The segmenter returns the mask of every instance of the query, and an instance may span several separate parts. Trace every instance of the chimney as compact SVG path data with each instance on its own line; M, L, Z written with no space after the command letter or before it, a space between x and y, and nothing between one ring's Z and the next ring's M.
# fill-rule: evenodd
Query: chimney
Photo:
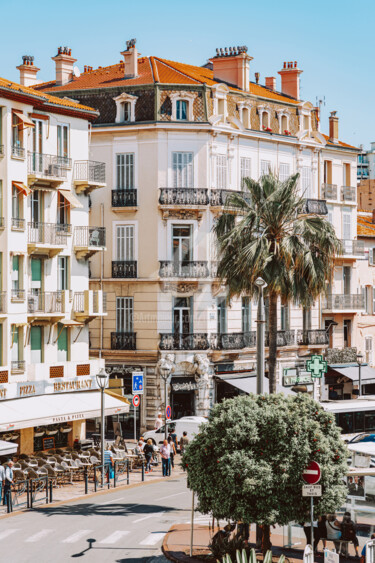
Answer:
M125 51L121 52L124 58L124 74L125 78L134 78L138 76L138 52L135 46L136 42L136 39L132 39L126 42L126 47L127 47Z
M72 80L73 76L73 66L77 59L74 59L71 55L71 49L67 47L61 47L60 45L56 56L51 59L55 61L56 75L56 85L62 85L66 84Z
M282 70L278 72L281 76L281 92L299 100L300 98L300 81L299 76L303 71L297 68L297 61L293 62L284 62Z
M220 48L216 48L216 56L209 60L213 66L214 80L226 82L239 88L245 91L249 91L250 74L249 63L253 58L247 54L248 47L244 46L236 46L238 47Z
M255 72L255 75L254 73L256 84L259 84L260 74L259 72Z
M32 87L33 85L37 84L37 76L36 78L37 73L40 69L33 65L34 57L25 55L22 57L23 63L16 68L20 71L20 77L19 81L21 85L28 87Z
M320 106L317 106L313 108L311 113L315 120L315 124L317 131L320 131Z
M338 122L339 118L336 115L337 111L332 111L331 113L330 111L329 122L329 140L334 143L338 143Z
M266 77L265 80L265 86L271 90L274 91L276 90L276 77Z

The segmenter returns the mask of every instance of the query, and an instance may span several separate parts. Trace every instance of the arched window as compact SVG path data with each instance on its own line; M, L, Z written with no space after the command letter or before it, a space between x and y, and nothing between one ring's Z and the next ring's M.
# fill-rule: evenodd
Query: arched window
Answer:
M285 131L288 131L288 119L286 115L282 115L281 118L281 129L280 133L283 134L285 134Z
M130 122L131 120L131 103L129 102L125 102L122 104L123 108L123 121L126 122Z
M267 111L263 111L262 116L262 129L266 129L270 127L269 122L269 114Z
M188 108L188 102L185 100L177 100L176 105L176 119L179 120L187 120Z
M250 129L250 109L246 107L244 107L242 111L242 122L244 126L246 129Z

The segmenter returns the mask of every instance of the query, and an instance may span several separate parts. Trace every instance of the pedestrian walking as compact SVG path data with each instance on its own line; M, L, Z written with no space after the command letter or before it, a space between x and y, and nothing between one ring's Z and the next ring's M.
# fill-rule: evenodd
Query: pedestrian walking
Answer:
M3 491L3 486L5 479L5 469L3 465L0 465L0 503L1 503Z
M114 477L114 465L113 454L111 450L109 449L109 445L107 445L107 449L104 452L104 464L107 475L108 480Z
M303 523L303 527L306 539L306 543L307 545L311 543L311 523L312 522L308 521ZM313 533L314 545L312 546L314 550L315 553L319 539L318 541L318 521L313 521Z
M162 460L162 471L163 477L168 475L169 466L170 460L170 447L167 440L163 440L163 444L160 448L160 452Z
M337 519L336 514L328 514L326 520L327 540L333 541L336 551L339 552L340 544L339 540L341 535L341 527L340 523Z
M174 444L176 453L177 453L178 446L177 435L175 431L175 426L172 426L169 431L169 435L172 439Z
M327 516L323 515L318 518L317 538L316 543L316 553L318 550L318 545L321 540L323 543L323 549L327 548L326 547L327 530L326 527L326 517Z
M168 442L170 449L170 459L168 475L171 475L171 466L174 470L174 457L176 454L176 448L173 440L171 434L168 438Z
M151 461L154 453L154 448L153 444L152 439L148 439L146 444L144 445L143 452L145 456L146 460L146 470L145 472L147 473L152 471L151 465Z
M8 504L8 498L9 496L11 501L11 499L10 494L11 496L11 488L14 483L13 480L13 465L14 465L12 460L8 460L7 463L5 470L4 489L3 502L4 506Z
M157 430L159 430L163 424L162 415L163 414L159 413L155 421L154 429Z
M184 451L189 442L189 440L187 436L187 432L185 431L183 431L183 435L180 440L180 449L181 455Z
M352 542L355 548L356 556L359 559L359 551L358 553L359 544L358 539L356 535L356 528L355 524L351 519L350 512L345 512L341 525L341 540L345 540L345 542ZM342 546L341 553L344 557L348 557L349 553L348 547L348 543L343 543Z

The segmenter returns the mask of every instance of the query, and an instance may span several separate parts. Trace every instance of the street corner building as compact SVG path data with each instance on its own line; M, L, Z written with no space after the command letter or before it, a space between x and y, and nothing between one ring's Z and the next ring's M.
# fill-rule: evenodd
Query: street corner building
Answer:
M33 90L30 86L38 70L30 57L24 57L20 69L20 85L0 77L0 285L0 440L17 443L19 454L69 445L75 440L83 440L86 435L86 421L100 415L100 392L97 387L95 376L104 365L104 360L89 358L89 323L95 318L105 316L105 305L102 288L89 289L89 257L106 249L105 228L89 226L89 192L105 186L105 164L89 161L89 126L99 116L96 110L78 103ZM128 405L113 396L108 396L106 404L108 414L116 414L128 409Z
M140 56L135 40L129 40L121 54L121 62L97 68L85 65L81 74L73 72L75 60L67 48L60 48L56 57L56 77L48 82L37 84L36 72L33 78L37 92L75 100L99 111L93 120L90 152L93 162L105 162L107 174L106 186L91 192L90 225L102 225L107 231L106 252L91 256L91 291L104 291L107 296L107 316L98 316L91 324L91 354L105 358L113 386L123 384L126 393L131 394L131 373L142 370L145 375L145 393L138 415L141 428L152 428L156 414L164 408L166 402L161 370L169 372L168 389L173 419L185 415L207 415L212 404L224 397L254 389L254 369L256 357L255 307L247 295L227 305L225 288L217 280L215 242L212 230L215 219L222 213L228 191L243 190L244 177L258 178L272 169L283 181L296 171L300 173L299 189L306 200L306 212L325 216L335 227L338 237L343 240L343 252L337 259L333 282L326 297L317 300L310 310L279 302L278 362L278 382L282 384L286 372L312 353L321 353L328 347L355 346L357 334L354 330L357 316L365 305L356 267L357 259L364 255L364 242L357 239L357 203L356 186L358 149L339 140L339 121L335 111L330 112L328 136L321 132L320 108L300 98L300 69L296 62L275 61L282 84L277 87L276 75L266 77L263 84L246 46L218 48L203 66L194 66L154 56ZM311 390L311 377L305 388Z

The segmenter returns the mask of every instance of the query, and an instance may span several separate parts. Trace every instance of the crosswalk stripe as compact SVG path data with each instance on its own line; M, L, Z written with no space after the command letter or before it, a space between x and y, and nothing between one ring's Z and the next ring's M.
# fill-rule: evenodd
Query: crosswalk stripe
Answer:
M44 529L31 536L27 539L24 541L29 542L36 542L48 535L54 531L51 529Z
M84 536L90 533L93 530L78 530L78 531L66 538L67 539L62 540L62 543L74 543L76 542Z
M164 511L160 512L156 512L143 517L136 520L131 523L135 524L138 523L147 519L160 516L166 512Z
M99 543L104 544L111 544L115 543L119 540L124 536L130 533L129 531L119 530L117 530L110 535L99 542Z
M0 540L4 539L10 535L20 530L18 529L7 529L9 530L5 530L1 532L0 533Z
M154 532L156 533L152 533L143 540L141 541L139 545L149 546L154 545L163 539L166 533L164 531L163 533L159 532Z

